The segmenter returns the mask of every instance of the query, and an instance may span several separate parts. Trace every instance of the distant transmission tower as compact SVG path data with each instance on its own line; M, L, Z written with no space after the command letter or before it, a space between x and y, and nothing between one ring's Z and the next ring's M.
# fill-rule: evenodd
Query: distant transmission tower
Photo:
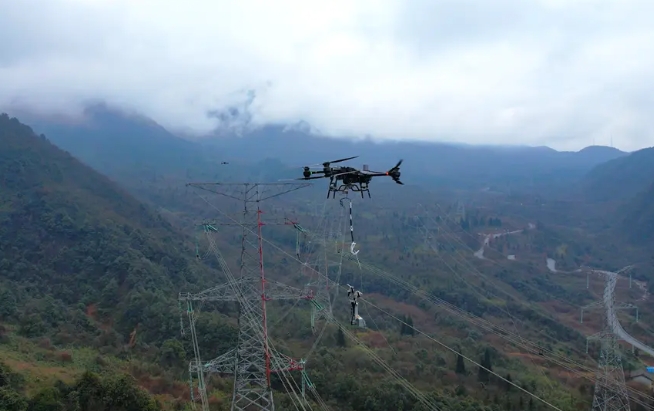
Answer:
M605 310L603 317L603 330L592 336L588 337L586 349L588 353L588 340L599 340L601 345L596 381L591 411L630 411L629 399L620 355L618 347L618 337L614 332L622 328L615 313L616 306L614 296L615 287L618 275L610 272L601 271L606 277L606 284L601 305ZM599 306L595 302L592 307ZM583 320L583 311L582 307L582 322ZM586 309L591 308L587 305Z
M268 340L266 302L274 299L281 300L313 299L311 293L265 279L262 226L271 223L262 221L260 202L308 186L308 183L190 183L189 186L239 200L243 205L242 222L227 224L242 226L240 269L240 276L234 276L216 246L211 232L216 230L217 223L204 223L203 228L223 271L228 278L226 283L196 294L180 293L179 299L187 303L195 355L195 360L191 361L189 368L191 376L195 375L198 381L198 390L203 410L208 410L208 401L204 375L212 372L234 374L234 381L231 411L275 410L271 386L271 372L278 372L286 389L291 391L293 382L286 378L285 372L304 369L304 360L296 361L275 351ZM239 303L239 334L237 347L206 363L201 360L194 323L193 301L233 301ZM289 224L288 220L276 224Z
M306 285L316 292L312 300L311 325L313 333L317 332L318 328L315 324L319 321L329 322L333 320L332 291L337 291L342 271L343 258L348 248L344 240L345 207L338 207L341 213L335 213L334 210L323 218L323 225L312 241L319 242L315 258L311 263L305 262L304 264L308 270L307 274L312 280ZM324 272L325 275L311 276L311 272Z
M455 218L457 222L460 222L466 219L466 210L465 205L461 200L457 201L456 206Z

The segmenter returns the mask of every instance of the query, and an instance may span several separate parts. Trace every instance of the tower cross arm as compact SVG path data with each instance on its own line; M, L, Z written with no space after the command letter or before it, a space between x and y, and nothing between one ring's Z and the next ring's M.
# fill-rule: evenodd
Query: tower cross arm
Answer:
M248 203L259 202L313 185L311 183L293 182L261 183L231 183L209 182L195 182L186 184L187 187L191 187L234 199L240 201Z
M271 280L266 280L266 300L295 300L299 299L312 300L314 297L313 293L310 289L304 290Z
M241 278L231 282L225 283L205 290L195 294L184 292L179 294L179 300L186 301L238 301L237 295L233 292L235 288L241 288L247 279Z
M206 373L233 374L237 350L234 348L210 361L203 364L202 371ZM272 372L296 371L304 369L305 360L296 360L288 356L276 352L271 357L273 366L271 369ZM191 361L189 367L189 371L196 372L200 371L196 361Z
M233 374L234 370L237 353L236 352L236 347L210 361L203 364L203 373L210 373ZM197 364L195 364L196 369L190 371L197 371ZM193 366L192 364L190 368Z
M198 293L193 293L183 292L179 294L179 300L184 301L240 301L234 290L240 290L245 291L246 289L255 288L261 280L255 277L243 277L231 282L225 283L205 290ZM304 290L271 280L266 280L266 300L290 300L303 299L310 300L314 298L313 292L309 289Z
M599 332L586 337L588 341L589 340L600 340L607 337L607 333L605 331L601 331Z
M297 371L304 370L305 366L305 360L296 360L292 358L278 352L272 353L272 365L271 372Z

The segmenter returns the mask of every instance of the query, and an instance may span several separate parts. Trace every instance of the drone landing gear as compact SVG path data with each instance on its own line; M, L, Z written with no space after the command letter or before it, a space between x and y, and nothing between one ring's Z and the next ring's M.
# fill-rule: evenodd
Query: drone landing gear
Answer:
M339 186L330 183L328 191L327 198L332 194L332 198L335 198L337 192L345 193L346 197L350 190L354 192L359 192L364 199L364 192L367 193L369 198L371 197L367 183L355 184L348 184L350 185L343 184Z

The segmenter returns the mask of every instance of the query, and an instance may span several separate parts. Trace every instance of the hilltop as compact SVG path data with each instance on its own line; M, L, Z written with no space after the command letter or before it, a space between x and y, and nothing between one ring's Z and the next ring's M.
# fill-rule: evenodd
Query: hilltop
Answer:
M639 150L628 155L610 160L596 166L586 174L581 182L581 186L586 198L592 202L624 201L645 190L654 180L654 147Z
M584 210L585 215L603 215L603 226L596 227L596 231L604 231L609 239L622 241L623 248L639 248L646 252L652 240L652 226L654 219L654 147L639 150L628 155L605 162L595 167L586 174L579 184L580 191L583 200L580 205Z

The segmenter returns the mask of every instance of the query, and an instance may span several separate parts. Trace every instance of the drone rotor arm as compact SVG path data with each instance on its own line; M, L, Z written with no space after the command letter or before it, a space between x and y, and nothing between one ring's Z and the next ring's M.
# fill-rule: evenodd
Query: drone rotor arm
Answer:
M336 177L344 175L352 174L360 172L361 171L355 170L354 171L350 171L339 173L333 174L332 176Z
M303 177L297 178L294 180L311 180L325 178L328 176L320 175L322 176Z

